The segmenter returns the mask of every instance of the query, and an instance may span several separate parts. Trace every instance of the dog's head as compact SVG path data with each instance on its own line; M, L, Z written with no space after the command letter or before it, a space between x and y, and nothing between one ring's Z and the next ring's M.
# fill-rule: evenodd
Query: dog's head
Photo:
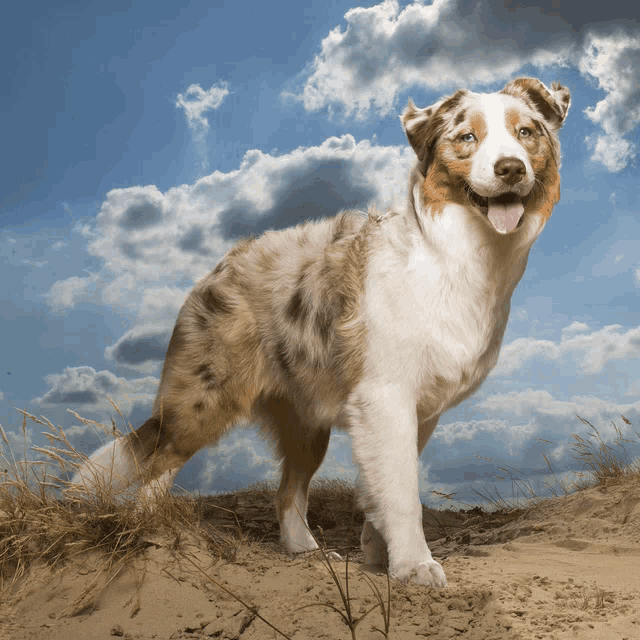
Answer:
M569 90L555 83L549 89L536 78L519 78L509 83L499 93L481 94L461 90L429 107L418 109L410 99L401 120L408 138L419 159L418 170L424 179L421 191L422 202L434 215L441 212L446 204L453 203L471 207L485 217L499 233L509 233L517 228L524 214L537 212L547 219L559 197L559 180L560 150L556 132L564 123L570 104Z

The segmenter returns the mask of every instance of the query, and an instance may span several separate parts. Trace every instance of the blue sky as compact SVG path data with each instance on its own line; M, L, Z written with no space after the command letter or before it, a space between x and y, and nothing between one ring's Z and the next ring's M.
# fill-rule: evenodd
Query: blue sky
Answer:
M240 237L377 201L382 207L403 202L409 168L414 161L398 119L409 96L422 107L461 87L492 92L519 75L533 75L548 84L555 80L571 88L573 103L563 130L562 199L530 255L528 269L513 298L512 312L498 365L476 395L445 415L422 457L421 486L423 500L432 501L431 489L454 493L464 501L508 465L536 479L543 478L545 452L560 477L580 468L571 455L571 433L587 433L577 414L591 421L607 439L615 435L611 420L629 436L620 414L640 425L640 227L637 160L640 116L640 10L632 3L436 1L429 3L282 2L274 4L192 2L180 9L174 2L116 2L14 3L0 19L0 63L5 81L2 89L1 254L0 422L18 454L24 442L17 406L64 427L77 448L90 453L102 438L66 410L107 423L115 415L108 394L136 427L148 417L173 323L188 291ZM176 480L180 486L205 492L236 488L278 475L269 450L253 429L242 429L190 460ZM348 435L335 431L320 475L355 479ZM45 445L36 425L29 426L27 445ZM498 486L508 498L511 483L498 481Z

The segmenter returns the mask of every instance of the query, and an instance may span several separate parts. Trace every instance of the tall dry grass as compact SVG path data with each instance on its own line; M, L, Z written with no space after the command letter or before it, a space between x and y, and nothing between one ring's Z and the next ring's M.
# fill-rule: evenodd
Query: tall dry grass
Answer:
M635 435L635 439L625 438L617 425L612 421L616 436L610 443L605 439L597 428L587 420L577 415L575 416L589 428L585 437L572 432L571 456L580 464L581 470L573 474L572 480L559 479L546 453L541 453L548 471L547 478L538 482L547 495L543 495L530 476L513 467L497 466L501 474L496 476L497 481L511 481L511 496L506 496L500 490L495 482L480 489L471 489L485 505L494 510L501 511L513 511L531 508L549 497L557 497L594 486L636 478L640 479L640 458L633 458L626 445L640 445L640 433L624 415L620 416ZM554 445L551 441L538 438L538 442ZM479 456L487 461L491 458Z
M254 543L249 536L239 531L226 533L210 525L203 515L204 509L210 507L204 499L186 494L178 497L168 492L156 494L152 501L142 500L136 491L115 495L106 484L98 482L82 487L71 486L68 480L88 458L74 447L61 427L57 427L48 420L21 410L25 455L21 459L14 455L6 434L0 425L0 436L4 445L0 454L3 472L0 478L0 601L6 609L20 599L30 568L43 565L53 569L92 553L101 558L103 572L115 577L120 568L143 554L159 536L171 540L174 550L212 583L233 597L272 629L275 636L289 637L258 612L258 608L242 599L193 560L192 554L182 548L182 542L190 533L204 540L214 556L232 559L239 547L247 548ZM364 614L356 617L349 591L348 556L343 580L331 563L337 556L326 549L321 539L320 558L337 586L344 611L329 602L321 604L341 614L355 640L358 624L378 607L382 614L381 634L387 638L390 622L390 590L386 601L370 577L360 572L371 588L377 603ZM351 484L335 480L317 482L310 494L310 507L330 519L342 519L355 501L355 488ZM27 458L27 420L44 428L43 433L50 443L47 447L32 446L36 459ZM96 579L74 605L73 615L86 610L96 599ZM113 422L109 427L70 412L82 423L107 432L114 437L124 437ZM263 493L272 499L274 490L265 484L248 491L254 499Z
M87 489L69 487L68 479L87 458L71 444L63 429L46 420L21 410L23 442L28 443L27 420L43 428L49 447L30 447L35 453L35 459L14 456L7 436L0 425L0 436L4 445L0 454L3 472L0 477L0 601L7 603L20 597L20 586L34 565L45 565L52 568L94 552L104 559L104 570L111 571L144 553L158 535L169 541L176 552L180 554L183 540L191 533L204 540L214 555L231 559L239 547L251 545L250 536L237 532L231 534L212 527L203 516L204 500L188 494L178 496L167 493L156 495L153 502L143 501L133 492L115 496L108 486L95 484ZM569 484L558 480L547 457L543 455L553 481L547 483L553 495L565 494L585 487L640 476L640 463L630 455L625 445L640 443L640 434L632 428L639 441L625 439L615 423L616 439L607 443L595 426L577 416L590 429L585 437L573 433L573 455L583 468L579 482ZM372 591L375 604L359 617L355 615L349 590L348 555L343 579L334 564L335 555L328 551L321 536L320 558L340 592L340 602L313 603L334 611L341 616L355 640L359 622L379 608L383 623L379 633L386 638L390 628L390 583L386 600L369 576L360 572ZM360 530L363 515L355 511L355 486L338 480L326 480L316 484L310 495L310 521L315 530L334 522L351 522L351 529ZM536 493L530 479L513 468L503 467L501 471L511 478L514 497L526 500L528 507L543 499ZM288 637L259 614L253 605L240 599L200 566L195 566L208 580L234 597L282 637ZM521 505L489 491L481 495L485 502L502 511L521 510ZM70 412L83 423L103 430L115 437L123 437L114 423L106 426ZM253 499L262 491L270 500L273 490L265 485L252 490ZM355 547L358 537L357 532L349 542ZM315 514L322 514L323 521L314 522ZM194 564L193 557L185 552L184 558ZM632 426L628 418L621 416L626 425Z
M17 594L16 587L34 564L43 564L52 568L92 552L97 552L104 560L105 567L114 568L143 553L150 545L150 539L161 533L177 550L186 534L193 532L205 539L210 549L219 555L229 557L242 541L241 537L212 529L202 517L202 501L191 495L175 496L169 493L159 494L152 503L139 500L133 491L115 496L107 486L95 483L88 489L70 487L67 480L86 458L69 441L62 428L57 427L45 418L40 419L22 410L22 431L26 438L28 420L44 427L44 434L51 445L47 447L31 447L39 457L32 460L14 457L6 434L0 426L0 435L4 444L0 457L3 471L0 481L0 595L6 599ZM99 424L73 414L85 424ZM116 437L123 435L113 427Z

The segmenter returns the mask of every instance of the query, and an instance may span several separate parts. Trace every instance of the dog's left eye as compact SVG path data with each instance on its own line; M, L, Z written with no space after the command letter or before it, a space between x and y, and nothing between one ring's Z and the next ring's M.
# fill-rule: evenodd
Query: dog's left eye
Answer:
M477 139L473 133L467 133L460 136L461 140L465 142L473 142Z
M526 138L531 136L532 134L532 130L527 127L522 127L519 132L519 136L522 138Z

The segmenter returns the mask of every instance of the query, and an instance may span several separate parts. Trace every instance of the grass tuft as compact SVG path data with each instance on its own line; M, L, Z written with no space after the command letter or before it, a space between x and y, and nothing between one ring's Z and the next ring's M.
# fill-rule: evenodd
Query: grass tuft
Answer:
M141 500L133 491L116 496L105 483L81 489L70 487L68 479L88 457L75 449L63 430L45 419L20 410L22 417L21 430L25 448L24 457L18 458L12 452L10 439L0 425L0 602L8 604L21 598L31 567L43 564L51 569L93 553L103 559L107 582L100 588L96 580L73 606L73 615L91 611L96 595L127 563L143 554L161 536L165 545L195 566L208 580L233 597L270 627L274 634L288 637L259 613L257 607L241 599L202 568L184 543L192 533L203 539L215 557L233 561L238 547L251 545L253 534L264 535L264 530L251 529L251 523L241 523L234 508L228 509L200 496L159 493L150 501ZM338 612L355 640L359 624L376 609L380 609L383 625L373 630L388 638L390 630L391 587L388 572L386 600L372 577L360 570L357 578L366 582L374 597L374 604L356 616L350 591L349 550L359 548L359 533L364 517L358 508L355 485L344 481L323 479L313 483L309 495L309 521L312 528L320 531L322 543L318 552L340 594L339 603L323 602L301 606L322 606ZM640 477L640 460L631 458L626 445L640 443L640 435L625 416L621 419L638 436L638 442L623 437L622 431L613 423L616 436L612 442L605 441L599 430L588 421L577 416L589 429L585 436L573 434L573 455L583 469L579 482L571 484L557 477L547 456L542 454L550 474L543 484L552 495L560 496L585 487L622 481L630 477ZM543 500L528 477L512 467L502 466L500 480L511 479L512 498L502 496L496 487L474 491L497 512L509 518L522 512L522 501L528 508ZM274 487L263 483L233 494L236 504L273 501ZM43 427L50 446L30 448L35 454L33 461L27 458L28 420ZM453 526L443 511L431 515L433 530L448 541ZM338 556L326 550L339 544L347 548L344 581L332 561ZM113 421L107 426L72 413L77 419L114 437L124 437ZM207 516L213 510L227 513L229 533L212 525ZM584 597L584 606L604 607L606 593L596 589L595 595ZM334 531L326 541L324 529ZM112 401L123 422L124 417Z
M584 418L577 416L581 422L589 427L590 431L585 438L577 434L571 434L574 440L573 447L574 458L581 463L587 475L587 480L581 487L608 483L612 480L621 480L630 476L640 475L640 459L632 459L624 444L637 444L636 441L623 437L622 433L618 426L612 421L616 436L612 444L607 443L602 437L597 428ZM640 442L640 434L625 416L621 416L622 420L628 425L635 434Z
M148 541L159 534L171 541L174 548L178 550L186 532L197 531L207 542L210 549L220 555L230 555L239 543L238 537L217 531L207 526L202 517L202 501L192 496L175 496L169 493L157 496L153 503L141 501L131 492L116 497L106 486L94 485L89 492L70 487L67 479L87 457L75 449L62 430L44 418L40 419L23 410L22 430L26 443L27 419L43 426L51 447L32 447L40 459L28 460L26 455L21 459L15 458L5 431L0 428L3 446L0 457L3 472L0 479L0 599L12 599L19 595L18 587L33 566L41 563L51 568L96 551L110 570L141 554L152 544Z
M625 438L616 424L612 422L616 435L611 443L605 441L597 428L584 418L576 416L581 422L589 427L589 433L584 437L573 432L572 455L582 466L582 472L574 472L575 480L571 482L558 478L546 454L541 453L552 480L537 481L538 488L528 475L512 467L498 466L502 474L495 477L497 481L511 480L511 497L505 497L498 488L495 481L490 485L486 485L481 489L470 487L477 497L492 510L501 511L516 511L533 507L550 496L557 497L590 487L622 480L634 476L640 476L640 458L633 459L624 444L637 445L640 441L640 434L625 416L620 416L636 435L636 440ZM547 491L547 496L540 495L539 484ZM540 443L555 444L544 439L537 439ZM477 456L482 459L491 460L484 456Z

